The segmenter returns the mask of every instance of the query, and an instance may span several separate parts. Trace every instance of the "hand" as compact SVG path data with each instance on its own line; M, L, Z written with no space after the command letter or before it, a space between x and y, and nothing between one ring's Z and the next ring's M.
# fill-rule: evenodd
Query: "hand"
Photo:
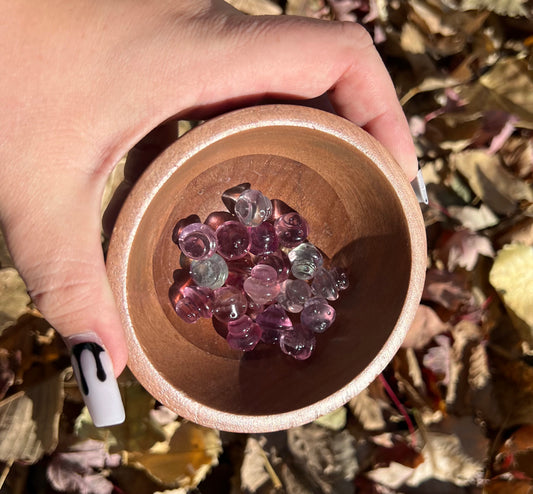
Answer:
M127 351L120 320L107 280L100 240L100 203L105 180L121 156L159 124L173 118L199 118L270 97L309 99L326 93L337 113L365 128L386 146L412 180L417 172L416 158L408 127L390 79L368 33L358 24L329 22L293 17L247 17L220 0L149 0L144 2L95 0L48 0L41 2L0 0L1 19L0 64L2 71L0 130L0 218L12 256L38 309L60 333L74 353L74 370L82 388L89 388L85 398L96 425L109 425L122 419L119 404L115 416L104 409L118 397L113 374L118 375L127 363ZM93 376L99 363L105 376L103 384Z

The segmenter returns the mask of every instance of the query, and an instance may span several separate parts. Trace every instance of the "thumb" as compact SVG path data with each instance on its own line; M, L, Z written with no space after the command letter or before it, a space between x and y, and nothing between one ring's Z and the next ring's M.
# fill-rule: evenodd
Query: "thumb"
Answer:
M102 177L87 181L87 174L66 170L58 181L43 175L39 185L40 190L37 194L31 183L22 193L24 197L10 197L1 214L9 248L33 301L48 321L63 337L71 352L73 369L87 407L96 426L113 425L124 421L124 409L115 376L124 369L127 359L127 349L121 323L107 279L100 239L100 196ZM47 194L45 203L42 197L44 189Z

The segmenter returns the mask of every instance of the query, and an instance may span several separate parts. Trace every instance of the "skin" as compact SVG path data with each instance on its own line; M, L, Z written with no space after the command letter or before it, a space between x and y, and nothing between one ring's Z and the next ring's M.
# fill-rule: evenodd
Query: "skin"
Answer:
M105 181L119 159L154 128L175 118L206 118L223 111L270 98L309 99L325 95L339 114L368 130L391 152L411 180L418 169L413 143L392 83L368 33L358 24L320 21L295 17L249 17L218 0L49 0L45 2L0 0L0 65L2 69L0 128L0 220L11 254L38 309L67 341L93 331L108 349L118 376L127 362L127 350L119 317L107 280L101 246L101 198ZM135 167L146 165L159 147L168 143L168 124L152 132L132 154Z

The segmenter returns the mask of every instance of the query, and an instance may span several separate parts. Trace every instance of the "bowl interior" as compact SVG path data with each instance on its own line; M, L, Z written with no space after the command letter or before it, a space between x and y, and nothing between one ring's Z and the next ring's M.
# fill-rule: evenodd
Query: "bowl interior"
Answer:
M396 331L412 281L412 236L404 207L383 168L396 166L387 156L381 165L334 133L308 126L275 124L249 127L225 134L214 128L212 134L201 128L186 135L154 163L154 168L166 169L166 175L154 184L147 173L132 196L141 206L127 205L137 221L129 234L123 284L119 291L120 305L125 316L131 355L130 366L141 382L159 400L181 415L205 424L229 430L240 428L212 416L255 417L256 430L265 430L289 425L282 420L272 427L273 417L284 417L310 407L341 391L361 378L372 362L385 350L392 333ZM172 241L172 232L177 220L197 213L203 222L212 211L225 210L221 197L224 190L246 181L270 198L282 200L305 217L310 225L309 239L337 265L347 269L351 285L334 304L338 317L330 329L317 337L317 345L312 357L305 361L298 361L282 354L278 347L263 344L248 354L231 350L209 320L187 325L174 312L168 297L174 271L180 268L180 251ZM350 398L347 394L337 399L333 405L338 406ZM374 375L363 378L366 385L377 373L373 368ZM121 217L117 228L124 228L125 218ZM393 170L392 175L402 180L401 172Z

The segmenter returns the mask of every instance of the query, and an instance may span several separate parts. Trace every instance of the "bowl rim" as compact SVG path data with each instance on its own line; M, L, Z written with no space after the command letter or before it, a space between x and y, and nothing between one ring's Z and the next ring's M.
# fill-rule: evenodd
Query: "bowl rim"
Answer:
M426 268L426 239L424 222L418 201L406 176L387 150L364 130L340 116L310 107L286 104L276 104L249 107L232 111L213 118L192 129L169 146L147 169L133 188L122 207L111 236L106 262L109 280L125 331L129 355L128 366L140 383L162 403L172 409L178 409L180 416L205 426L232 432L268 432L285 429L307 423L344 405L363 390L384 370L400 347L418 308L422 293ZM331 135L349 144L368 157L380 170L392 186L405 216L411 251L411 269L405 301L396 323L384 345L367 366L347 384L326 397L302 408L272 415L243 415L221 411L197 402L167 382L146 356L137 337L129 314L127 290L127 278L129 255L137 230L150 203L168 179L195 154L220 140L243 131L273 126L287 126L304 127Z

